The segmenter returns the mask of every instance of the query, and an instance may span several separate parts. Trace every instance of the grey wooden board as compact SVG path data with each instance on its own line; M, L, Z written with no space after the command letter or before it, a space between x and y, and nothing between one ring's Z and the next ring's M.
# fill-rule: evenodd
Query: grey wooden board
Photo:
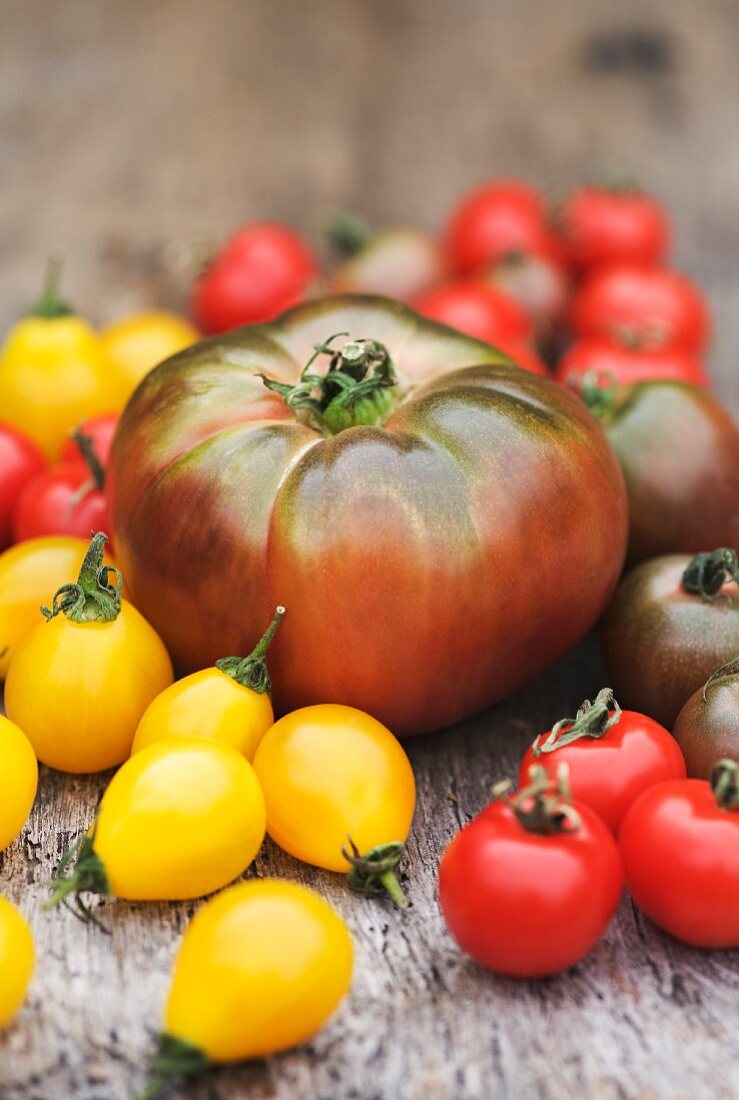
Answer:
M183 305L182 244L213 238L252 216L285 218L316 233L323 210L345 202L382 221L404 218L434 227L458 191L493 173L523 174L559 193L606 162L632 169L670 205L677 226L676 260L707 287L717 322L711 362L724 398L739 410L739 133L734 126L739 9L733 0L652 0L544 2L540 0L265 0L45 2L0 0L0 321L6 328L34 294L49 246L62 246L68 254L67 295L98 321L148 304ZM253 873L284 875L316 887L343 911L354 933L358 960L352 995L311 1045L263 1063L221 1072L173 1091L184 1100L243 1097L314 1100L464 1100L594 1097L600 1100L708 1100L739 1095L736 1029L739 982L736 952L702 953L671 941L624 901L605 939L587 960L566 975L543 982L515 983L486 974L460 955L444 931L433 893L439 853L456 828L485 803L492 780L514 773L525 744L605 682L593 638L525 691L458 728L409 744L420 790L407 882L415 904L407 915L348 896L338 878L303 867L267 843ZM85 929L66 912L43 913L44 883L67 842L88 823L105 778L74 779L43 771L37 805L23 835L0 858L0 890L19 903L33 925L40 960L29 999L15 1023L0 1036L1 1100L124 1100L135 1092L165 996L169 966L194 905L105 907L113 938Z

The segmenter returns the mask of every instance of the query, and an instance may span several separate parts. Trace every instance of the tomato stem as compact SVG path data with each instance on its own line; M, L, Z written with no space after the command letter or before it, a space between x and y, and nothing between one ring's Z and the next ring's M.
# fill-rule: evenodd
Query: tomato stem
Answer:
M614 411L618 393L618 386L613 375L608 372L588 371L578 380L577 391L593 415L600 419L605 419L610 417Z
M95 488L102 491L105 485L105 470L96 451L92 437L76 428L71 432L71 436L91 475Z
M109 622L116 619L121 609L122 575L116 567L103 565L105 543L108 536L101 531L93 536L86 553L76 582L63 585L54 594L51 608L42 605L41 611L48 622L62 611L69 620L77 623L98 622ZM111 575L115 578L115 586L109 583Z
M495 785L493 792L494 799L506 802L523 828L529 832L541 835L551 835L577 831L581 825L580 815L571 804L571 794L569 784L569 767L561 762L554 777L541 765L532 765L529 769L529 784L515 794L510 793L511 783L507 780Z
M360 425L374 426L385 420L392 410L394 401L392 391L397 387L398 379L388 351L383 345L372 339L349 340L339 349L332 347L333 341L349 333L335 333L322 344L316 345L314 353L304 369L297 384L293 385L279 382L263 374L259 375L267 388L281 395L289 407L303 412L309 423L328 438L348 428ZM330 356L329 369L323 374L312 373L311 368L320 355Z
M739 563L736 552L732 549L723 547L710 552L699 553L693 558L684 571L682 577L682 586L685 591L702 596L704 599L711 600L718 594L726 581L731 578L739 585Z
M45 282L42 295L29 313L29 316L47 318L52 319L72 315L72 310L59 299L58 290L63 264L63 258L57 254L53 254L48 257L47 264Z
M707 690L714 682L724 677L739 673L739 655L727 661L714 671L703 686L702 697L704 702L707 701Z
M718 808L729 811L739 811L739 762L727 758L718 761L711 770L710 783Z
M398 866L406 851L404 842L394 842L378 845L362 856L352 839L348 837L351 852L342 847L342 855L352 865L347 875L347 881L351 889L370 897L388 895L397 907L403 909L408 908L409 901L401 886L396 873Z
M375 237L375 232L367 220L350 211L340 210L332 218L327 228L327 235L332 245L345 257L353 256L368 244Z
M612 690L606 687L600 690L594 702L587 699L582 703L575 718L565 718L557 722L548 734L538 736L531 747L535 758L544 753L549 753L584 737L600 739L620 720L622 712Z
M82 901L80 895L84 893L94 893L104 897L110 897L112 893L102 861L93 848L95 828L94 824L92 833L84 835L68 848L58 863L51 880L52 893L43 908L50 909L61 903L66 904L70 895L74 896L75 907L71 911L84 922L96 924L104 932L108 932Z
M188 1042L162 1032L157 1038L157 1047L149 1065L149 1077L144 1088L137 1096L135 1100L154 1100L171 1081L178 1077L187 1077L200 1074L208 1070L213 1064L201 1050Z
M222 658L215 662L215 667L229 676L241 685L260 694L266 693L271 696L271 681L267 664L267 652L285 613L284 606L278 606L270 624L249 656L244 658L234 656Z

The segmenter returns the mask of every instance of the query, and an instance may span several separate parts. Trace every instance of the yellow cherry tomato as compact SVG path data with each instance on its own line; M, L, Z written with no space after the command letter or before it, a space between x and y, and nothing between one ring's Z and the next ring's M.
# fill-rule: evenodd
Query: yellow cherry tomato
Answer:
M102 798L95 823L90 832L64 859L51 903L83 890L138 901L191 899L222 888L244 872L258 852L265 834L265 809L263 795L252 767L239 752L220 741L190 738L170 738L157 743L131 757L113 777ZM78 856L72 873L64 875L72 853Z
M4 680L17 644L36 626L42 622L40 607L52 593L78 572L88 546L84 540L66 536L51 536L28 540L11 547L0 555L0 680ZM105 554L104 563L111 566L115 563L111 555Z
M28 817L35 799L38 780L38 769L36 757L28 739L18 726L4 716L0 716L0 851L7 847L20 832Z
M100 335L103 347L111 367L109 380L115 399L114 408L122 407L138 384L152 368L165 359L195 342L201 337L199 331L182 317L164 310L153 310L135 314L114 322L103 328Z
M52 459L57 458L72 426L92 416L111 411L110 398L106 381L107 359L99 338L87 322L64 307L56 297L55 285L57 273L52 271L44 296L31 314L16 324L10 332L0 353L0 404L3 420L25 432Z
M76 773L96 772L115 766L128 757L138 722L152 699L173 682L171 661L158 635L134 607L120 598L120 574L113 569L119 583L115 587L110 584L111 569L103 565L104 533L94 536L81 567L77 583L65 585L56 592L47 622L42 622L18 645L6 677L5 702L7 714L27 735L39 760L59 770Z
M345 924L329 904L312 891L294 883L265 879L238 884L210 901L197 913L185 934L175 966L165 1013L165 1026L152 1067L151 1097L174 1075L201 1072L211 1064L238 1061L269 1055L304 1042L326 1022L350 987L353 958L352 942Z
M334 871L347 871L350 864L342 850L352 843L360 856L367 858L386 845L402 845L410 830L415 804L414 774L403 748L386 727L368 715L352 707L328 704L305 707L281 718L263 737L253 763L267 803L267 831L279 846L301 860Z
M230 744L251 761L262 737L273 723L274 718L270 695L271 686L266 661L267 650L284 613L284 608L278 607L271 624L251 654L246 658L230 657L219 660L214 667L191 674L169 687L150 704L140 722L133 742L132 753L169 736L187 736L215 738Z
M34 946L31 932L26 922L17 909L7 900L0 895L0 1028L8 1023L24 1001L34 966Z

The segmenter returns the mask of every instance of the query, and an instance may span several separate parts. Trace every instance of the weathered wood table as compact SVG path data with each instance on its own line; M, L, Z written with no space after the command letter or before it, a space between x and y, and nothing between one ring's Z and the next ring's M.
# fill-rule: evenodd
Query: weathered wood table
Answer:
M68 254L67 291L81 309L99 320L149 303L182 306L182 278L172 243L219 236L238 221L257 216L281 217L316 230L321 212L337 202L354 204L381 220L412 216L434 226L457 191L491 173L523 174L561 191L602 163L625 163L661 194L676 215L678 261L706 286L718 321L713 368L723 396L739 410L739 282L735 267L739 244L739 137L732 120L736 90L737 6L720 0L654 0L646 14L639 0L541 3L530 0L354 0L197 1L24 3L0 0L0 180L0 320L6 328L34 293L48 249L62 245ZM420 793L408 864L409 913L349 895L338 878L300 865L268 843L250 873L283 875L312 885L342 910L354 934L358 961L352 995L311 1045L265 1062L223 1071L172 1091L184 1100L247 1097L283 1100L580 1100L728 1100L739 1095L736 1028L739 992L738 953L700 953L665 937L625 899L605 939L580 966L549 981L518 983L486 974L458 952L444 931L435 900L435 868L446 840L485 803L493 779L515 775L519 755L530 739L605 683L595 639L589 639L531 687L459 727L409 744ZM82 926L66 911L44 912L45 882L65 846L88 822L107 777L73 778L43 770L37 805L23 834L0 858L0 890L20 904L35 930L39 964L29 999L15 1023L0 1036L1 1100L128 1100L139 1087L180 935L197 905L107 905L111 938Z

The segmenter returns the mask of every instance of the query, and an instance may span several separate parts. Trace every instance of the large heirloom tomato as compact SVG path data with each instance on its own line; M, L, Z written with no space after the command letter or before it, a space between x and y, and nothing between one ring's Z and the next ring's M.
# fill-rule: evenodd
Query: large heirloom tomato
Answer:
M270 325L251 327L196 345L163 363L142 382L125 411L113 445L108 481L120 562L134 603L161 632L180 670L204 667L226 652L244 652L279 602L288 612L270 655L277 711L328 701L356 706L401 735L441 727L503 696L539 672L592 626L608 601L623 561L627 522L624 491L617 463L592 417L574 395L509 363L492 347L422 318L401 304L377 297L336 296L299 305Z

